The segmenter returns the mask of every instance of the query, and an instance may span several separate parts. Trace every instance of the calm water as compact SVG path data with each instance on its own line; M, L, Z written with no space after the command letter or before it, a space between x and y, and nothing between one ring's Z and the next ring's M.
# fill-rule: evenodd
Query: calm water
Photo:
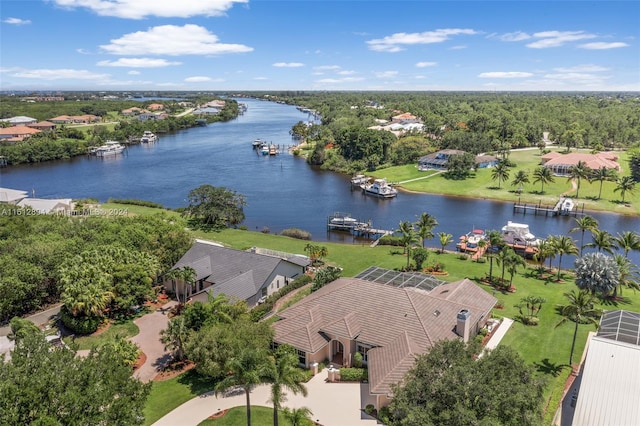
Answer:
M308 166L304 160L287 153L273 157L257 155L250 144L256 138L287 146L293 143L288 133L292 125L301 120L306 122L310 117L291 106L256 100L240 99L249 106L247 112L233 121L194 128L171 135L161 135L159 142L152 145L139 145L128 148L125 155L104 159L84 157L71 160L37 165L0 169L0 186L35 192L37 197L96 198L104 202L109 198L133 198L154 201L171 208L185 206L188 191L202 184L227 187L245 195L247 200L245 225L251 230L261 230L266 226L273 233L294 227L310 231L316 241L354 241L348 234L326 231L327 217L335 212L346 212L363 221L371 219L375 228L395 229L402 220L414 221L423 211L434 215L440 224L434 231L451 233L455 239L473 228L499 229L509 220L528 223L532 232L540 237L567 233L574 225L574 217L553 217L513 214L511 203L506 203L429 195L402 193L394 200L380 200L350 190L349 177L329 172L318 171ZM640 230L640 218L593 212L603 228L614 234L625 230ZM633 253L633 261L640 264L640 255ZM571 260L563 260L563 265L571 265ZM579 234L572 234L573 238L580 239Z

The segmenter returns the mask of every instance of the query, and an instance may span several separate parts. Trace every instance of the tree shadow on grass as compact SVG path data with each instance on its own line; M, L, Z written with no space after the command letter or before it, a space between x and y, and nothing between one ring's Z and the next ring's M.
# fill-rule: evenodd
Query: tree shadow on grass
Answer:
M536 367L537 371L544 374L552 375L557 378L562 371L567 365L562 364L558 364L552 363L547 357L539 362L534 362L534 366Z
M188 386L193 394L200 395L213 390L215 385L215 381L211 378L201 374L196 371L196 369L191 369L177 377L177 381L182 384Z
M600 302L602 305L618 307L620 305L629 305L631 304L631 300L627 297L620 296L616 296L615 298L611 296L607 296L603 297L599 297Z
M496 186L488 186L487 189L492 190L500 190L503 188Z

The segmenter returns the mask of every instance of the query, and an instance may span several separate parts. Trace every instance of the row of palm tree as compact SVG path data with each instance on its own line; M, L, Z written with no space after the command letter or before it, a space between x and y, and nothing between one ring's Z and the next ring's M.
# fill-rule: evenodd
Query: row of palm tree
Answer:
M569 168L568 181L576 181L576 198L579 198L579 193L582 181L587 180L591 183L596 181L600 182L598 199L601 198L603 183L606 181L616 181L616 186L613 192L620 192L622 201L624 204L626 194L634 192L636 183L631 176L618 177L615 170L604 166L597 169L592 169L587 166L585 162L579 161L576 165ZM535 184L540 182L541 186L540 193L544 193L544 185L555 182L552 169L542 166L538 166L533 173L533 180L531 180L527 171L521 170L517 171L511 184L521 189L524 184L531 183ZM497 165L492 169L491 176L492 180L497 181L499 189L502 182L506 182L510 176L510 167L506 161L499 161Z
M399 229L395 230L400 234L400 240L407 258L407 264L406 268L409 269L411 256L411 249L419 243L423 249L426 241L432 239L434 236L433 230L438 224L436 218L429 213L423 212L416 222L412 223L408 221L403 221L399 223Z
M594 248L599 252L604 252L612 254L615 249L619 249L624 251L624 256L627 257L630 251L640 251L640 234L636 231L624 231L614 236L607 231L599 229L599 224L597 220L588 215L576 218L576 226L568 232L581 232L581 238L580 255L582 257L583 249L587 247ZM592 242L585 244L584 239L586 231L592 232Z

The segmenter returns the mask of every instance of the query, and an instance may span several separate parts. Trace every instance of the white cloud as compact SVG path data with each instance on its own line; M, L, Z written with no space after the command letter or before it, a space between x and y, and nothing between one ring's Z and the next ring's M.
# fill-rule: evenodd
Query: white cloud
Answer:
M92 54L90 52L82 48L78 48L77 50L76 48L76 52L84 55L87 55Z
M357 74L357 72L352 70L342 70L337 72L338 75L352 75Z
M239 44L228 44L220 43L217 36L204 27L192 24L187 24L183 26L167 25L152 27L147 30L126 34L118 39L113 39L110 44L99 46L106 52L118 55L210 55L251 52L253 48Z
M419 62L414 65L419 68L420 68L436 66L437 64L437 62Z
M467 48L467 46L465 45L455 45L457 46L453 46L449 49L452 50L462 50Z
M398 75L398 71L384 71L380 72L374 72L374 74L377 78L381 78L385 79L392 78L396 77Z
M127 72L128 75L140 75L141 73L141 72L134 70L132 70Z
M524 78L533 76L533 74L528 72L485 72L478 75L479 78Z
M156 86L165 87L182 87L186 85L183 83L164 82L163 82L161 83L157 83Z
M629 44L622 42L590 42L592 43L587 43L579 45L578 47L583 49L598 50L614 49L615 48L627 47Z
M143 85L150 85L154 83L151 81L129 80L102 80L96 83L99 86L104 86L125 87L123 86L131 87L135 87Z
M364 79L365 78L355 77L348 77L339 79L330 78L317 80L316 83L327 84L338 84L356 82L363 81Z
M340 70L341 68L340 66L336 65L325 65L321 66L317 66L312 69L319 71L323 71Z
M142 58L120 58L115 61L103 60L105 61L100 61L95 65L101 66L120 67L143 68L157 68L178 65L182 62L171 62L164 59Z
M15 69L10 71L12 77L46 80L61 80L65 79L88 80L100 80L110 78L109 74L102 74L96 73L86 70L64 69Z
M510 42L520 41L529 39L532 37L528 34L520 31L516 31L518 32L506 33L500 36L499 37L500 40Z
M413 78L418 79L423 79L427 78L426 76L422 75L417 75Z
M555 71L563 73L578 72L596 72L607 71L611 69L609 68L591 64L582 64L584 65L579 65L571 67L562 67L554 68L554 72Z
M596 38L596 35L590 34L583 31L547 31L543 32L534 33L532 37L540 39L526 45L527 47L540 49L543 48L559 47L569 42Z
M25 20L18 18L10 17L6 19L1 22L13 25L24 25L29 24L32 22L29 20Z
M212 80L210 77L202 76L195 76L191 77L188 77L183 80L186 82L208 82Z
M278 62L273 64L274 67L288 68L292 68L303 67L304 65L303 63L293 62L288 63L284 62Z
M266 77L255 77L254 80L261 81L263 81L270 80Z
M52 0L59 6L70 9L79 8L86 8L101 16L110 16L128 19L141 19L152 16L164 18L186 18L196 16L222 16L236 3L248 3L248 0L182 0L178 1L166 0Z
M418 33L396 33L381 39L374 39L366 42L371 50L387 52L398 52L404 50L403 45L413 45L439 43L449 40L451 36L462 35L470 35L477 34L476 30L468 29L437 29L437 30Z
M548 74L544 75L544 78L550 81L565 84L569 84L575 87L578 86L603 87L606 80L610 78L609 76L605 76L601 74L591 74L587 73L567 72L569 73Z

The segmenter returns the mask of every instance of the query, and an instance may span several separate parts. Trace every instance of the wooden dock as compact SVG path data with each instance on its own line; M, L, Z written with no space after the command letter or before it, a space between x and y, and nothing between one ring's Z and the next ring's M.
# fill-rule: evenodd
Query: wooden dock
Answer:
M576 217L581 214L584 214L584 203L583 203L581 213L579 213L576 205L572 211L563 211L561 208L565 198L561 197L555 205L542 205L541 201L537 204L530 204L524 203L524 204L517 202L513 204L513 212L517 213L521 212L525 214L533 212L534 215L541 215L550 216L567 215Z
M375 244L381 236L392 235L394 231L390 230L374 228L371 221L364 222L352 217L347 213L335 213L327 218L327 231L343 231L350 232L352 235L364 238L375 239Z

